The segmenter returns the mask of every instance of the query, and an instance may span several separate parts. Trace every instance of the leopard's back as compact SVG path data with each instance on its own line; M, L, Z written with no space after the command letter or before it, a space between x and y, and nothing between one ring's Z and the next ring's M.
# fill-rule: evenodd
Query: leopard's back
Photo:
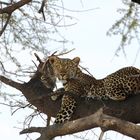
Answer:
M124 77L124 78L129 76L134 75L140 74L140 70L134 67L130 66L131 67L125 67L107 76L107 78L114 77L114 78L117 77Z
M104 85L106 93L106 95L110 98L114 100L122 100L127 99L125 98L131 94L135 94L139 92L140 92L140 70L134 67L126 67L124 68L123 68L109 75L103 79L104 81Z

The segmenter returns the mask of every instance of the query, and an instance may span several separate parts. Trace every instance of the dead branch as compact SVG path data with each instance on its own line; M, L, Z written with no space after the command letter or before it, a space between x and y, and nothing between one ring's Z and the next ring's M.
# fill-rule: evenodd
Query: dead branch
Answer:
M122 120L115 117L114 117L104 114L102 109L99 109L96 113L87 117L83 118L73 121L69 122L59 125L54 125L46 127L42 128L44 127L36 128L32 128L26 129L20 132L20 134L30 133L34 132L38 132L42 134L38 140L50 140L55 137L58 136L63 136L68 134L72 134L78 132L79 132L93 128L98 127L103 127L107 129L108 130L113 130L136 139L140 139L140 126L137 125L133 123L131 123L127 121Z

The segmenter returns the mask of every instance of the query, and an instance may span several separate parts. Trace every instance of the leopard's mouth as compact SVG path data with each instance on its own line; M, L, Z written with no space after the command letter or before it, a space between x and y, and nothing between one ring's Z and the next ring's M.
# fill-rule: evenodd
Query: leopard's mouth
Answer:
M68 80L61 80L61 81L64 85L67 81Z

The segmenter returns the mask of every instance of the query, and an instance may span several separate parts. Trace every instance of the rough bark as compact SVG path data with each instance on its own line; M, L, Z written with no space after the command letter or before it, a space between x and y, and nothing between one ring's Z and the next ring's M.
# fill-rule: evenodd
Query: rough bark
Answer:
M106 115L104 114L102 109L99 109L95 114L91 115L90 116L75 120L75 121L68 122L62 125L55 125L44 128L43 127L37 128L31 127L33 128L26 129L20 132L20 134L30 133L34 132L38 132L42 134L40 138L37 140L50 140L55 137L58 136L62 136L68 134L70 134L83 131L84 130L86 130L97 127L101 127L107 130L114 130L121 133L136 139L140 139L140 126L138 126L132 123L119 119L115 117L110 117L112 116Z

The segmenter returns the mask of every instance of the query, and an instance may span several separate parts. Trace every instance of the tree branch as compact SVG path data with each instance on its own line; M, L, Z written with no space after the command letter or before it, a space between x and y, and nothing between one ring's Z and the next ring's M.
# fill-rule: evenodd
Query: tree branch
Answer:
M82 98L78 98L77 101L77 106L75 111L73 115L72 116L71 121L64 124L50 126L46 128L33 128L29 131L27 130L22 132L32 133L33 132L37 132L41 133L41 137L37 140L50 140L54 137L63 135L70 134L89 129L97 127L102 127L106 129L104 130L114 130L137 139L140 139L139 132L140 134L139 126L138 126L132 123L139 123L140 123L140 108L139 110L140 102L140 94L139 94L127 98L127 99L123 101L103 100L97 100ZM39 71L39 68L37 68L35 75L31 78L29 82L21 84L12 80L9 79L3 76L0 76L0 81L21 91L22 93L29 102L31 104L35 106L39 111L44 113L50 117L56 117L56 115L60 108L61 102L61 98L55 101L51 101L51 94L53 91L45 86L44 85L40 80L41 74ZM104 108L104 114L100 111L97 112L100 108ZM39 65L38 67L39 67L43 67ZM68 94L70 93L66 93L64 94Z
M2 35L6 28L8 24L11 17L11 14L8 14L7 20L5 24L0 32L0 37Z
M0 81L12 87L16 88L16 89L21 91L23 88L23 84L19 83L5 77L1 75L0 76Z
M20 132L20 134L23 134L36 132L41 133L45 127L32 127L25 129Z
M96 100L83 98L78 98L77 103L77 108L72 116L71 120L74 120L79 118L88 116L94 113L100 108L105 107L109 109L106 109L105 114L112 116L128 121L135 123L140 123L140 108L139 110L140 102L140 93L139 95L135 95L127 98L126 100L122 101L105 100L105 101ZM0 81L21 91L22 93L25 97L32 105L36 106L39 111L44 113L50 116L55 117L56 117L56 115L59 110L61 103L61 98L55 101L52 100L51 97L53 91L52 90L47 88L41 83L39 74L35 74L39 76L34 76L29 82L21 84L7 78L3 76L0 76Z
M0 9L0 14L7 13L8 14L12 14L12 12L16 10L17 9L18 9L28 3L32 1L33 0L22 0L18 1L18 2L4 8Z
M0 1L0 4L9 5L11 4L7 2Z
M75 120L76 121L71 121L63 124L48 126L49 127L32 128L26 129L20 132L20 134L30 133L33 132L38 132L42 134L38 140L50 140L55 137L58 136L63 136L68 134L72 134L78 132L79 132L93 128L98 127L105 128L108 130L113 130L136 139L140 139L140 126L137 125L133 123L119 119L118 118L107 115L104 114L102 109L99 109L95 114L91 115L90 116Z
M42 0L42 3L40 8L38 12L41 13L42 13L44 21L46 20L45 17L44 11L44 7L47 1L48 0Z
M6 22L4 26L0 32L0 36L1 36L6 28L11 17L12 13L13 12L17 9L18 9L28 3L32 1L33 0L21 0L17 2L12 4L13 5L7 5L7 7L1 8L0 9L0 14L4 14L4 13L8 14L8 17Z
M139 4L140 4L140 0L132 0L132 2Z

